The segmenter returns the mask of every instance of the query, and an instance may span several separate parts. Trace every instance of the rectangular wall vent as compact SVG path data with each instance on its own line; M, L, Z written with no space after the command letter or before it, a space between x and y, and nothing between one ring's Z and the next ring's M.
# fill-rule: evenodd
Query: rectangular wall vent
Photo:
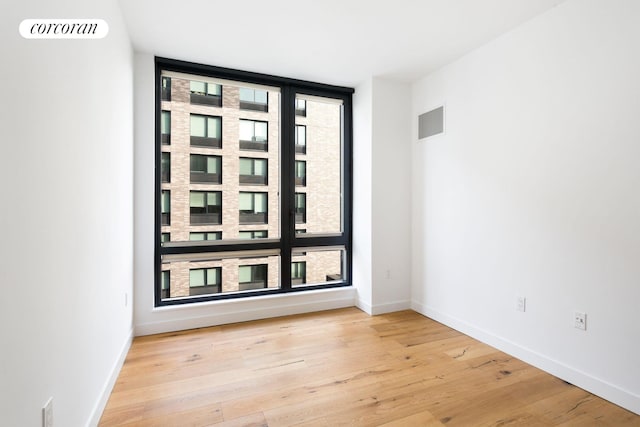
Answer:
M419 128L418 131L419 139L427 138L433 136L440 134L444 132L444 106L440 106L419 116L418 121Z

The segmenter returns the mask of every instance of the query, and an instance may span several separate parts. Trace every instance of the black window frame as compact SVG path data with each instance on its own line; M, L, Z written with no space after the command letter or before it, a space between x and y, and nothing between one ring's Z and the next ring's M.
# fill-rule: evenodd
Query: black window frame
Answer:
M240 156L239 161L239 171L238 175L239 179L239 185L257 185L264 186L268 185L268 158L261 158ZM244 175L240 173L242 161L251 161L251 175ZM265 165L264 170L264 175L260 175L255 173L256 167L256 161L264 162Z
M190 173L189 179L190 183L209 184L222 184L222 156L210 154L190 153L189 157ZM194 170L194 160L199 158L204 158L205 169L204 171L198 170ZM216 161L218 172L208 172L208 159L212 158Z
M352 264L353 144L353 125L352 102L353 88L325 84L258 73L195 63L162 57L155 57L155 126L156 130L155 179L155 224L154 261L155 281L154 306L163 306L196 303L206 301L272 295L348 286L352 285ZM161 244L160 197L161 192L160 161L161 144L160 129L161 99L161 79L163 71L198 75L223 80L229 80L279 88L280 92L280 200L280 239L239 240L225 245L186 245L174 246ZM341 167L342 189L342 232L323 235L296 234L294 202L295 196L295 124L296 116L295 101L297 96L324 97L342 101L342 163ZM192 254L245 251L279 250L279 287L259 290L176 299L161 299L160 276L163 255ZM312 284L302 287L294 287L291 283L291 269L292 255L295 249L308 247L339 247L344 249L342 280L329 283Z
M190 122L189 130L190 144L191 146L208 148L215 148L219 149L222 148L223 130L222 128L223 124L222 117L216 115L196 113L189 113L189 124ZM201 117L205 119L205 136L195 136L192 134L191 119L194 117ZM219 135L212 137L208 136L209 124L209 118L217 119L219 122Z
M207 190L189 190L189 208L190 226L209 225L222 225L222 206L223 208L222 191L217 190L215 191ZM198 207L191 206L191 197L193 193L204 194L204 207L201 208L205 211L203 212L194 212L194 208L200 208ZM208 204L209 194L219 194L218 198L220 202L219 205ZM212 220L217 217L217 220L212 222L206 222L207 219Z

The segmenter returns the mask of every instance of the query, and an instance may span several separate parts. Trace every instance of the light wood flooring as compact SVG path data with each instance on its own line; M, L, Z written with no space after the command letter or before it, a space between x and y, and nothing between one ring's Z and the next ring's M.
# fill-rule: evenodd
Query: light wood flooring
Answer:
M355 308L344 309L136 338L133 343L100 422L100 426L341 426L490 426L515 425L540 426L640 426L640 417L506 354L414 312L407 311L371 317Z

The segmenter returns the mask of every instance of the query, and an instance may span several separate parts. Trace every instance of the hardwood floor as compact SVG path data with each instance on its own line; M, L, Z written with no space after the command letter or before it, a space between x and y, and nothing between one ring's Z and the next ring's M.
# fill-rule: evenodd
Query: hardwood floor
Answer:
M410 311L406 311L371 317L355 308L338 310L136 338L128 355L101 420L100 426L332 426L345 425L368 426L490 426L515 425L538 426L640 426L640 417L443 325Z

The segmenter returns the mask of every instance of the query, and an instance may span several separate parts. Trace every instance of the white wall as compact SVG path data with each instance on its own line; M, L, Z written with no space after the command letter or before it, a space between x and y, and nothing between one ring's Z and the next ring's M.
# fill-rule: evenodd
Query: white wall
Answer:
M372 162L372 262L373 314L397 311L410 308L411 295L411 183L411 130L410 85L377 77L373 79Z
M421 312L491 344L640 414L640 322L636 321L640 296L640 166L640 126L640 55L639 1L570 0L413 85L414 131L418 115L438 105L446 103L446 135L417 143L417 130L413 136L414 236L413 245L413 306ZM586 311L588 329L584 332L573 328L573 310ZM527 310L524 314L515 310L518 295L527 297Z
M353 218L353 280L357 293L356 306L371 315L373 306L372 279L372 116L373 112L372 103L372 79L369 79L356 87L353 97Z
M354 285L358 290L357 307L370 314L380 314L409 308L411 304L411 224L410 123L410 85L377 77L373 77L357 86L354 98Z
M52 395L55 426L82 426L96 423L130 341L132 326L132 306L125 306L125 293L131 302L133 270L133 224L132 53L117 3L113 1L89 2L67 0L15 2L3 8L0 40L2 95L0 115L2 133L0 162L2 242L0 261L0 278L3 294L0 300L0 371L0 426L42 426L41 408ZM102 18L110 25L109 35L103 40L25 40L18 34L18 25L24 18Z
M154 156L155 150L154 133L154 58L152 54L136 52L135 57L135 244L135 327L136 335L142 335L273 317L278 316L353 306L355 302L355 288L349 287L270 296L216 301L178 306L154 308L153 266L154 250Z

